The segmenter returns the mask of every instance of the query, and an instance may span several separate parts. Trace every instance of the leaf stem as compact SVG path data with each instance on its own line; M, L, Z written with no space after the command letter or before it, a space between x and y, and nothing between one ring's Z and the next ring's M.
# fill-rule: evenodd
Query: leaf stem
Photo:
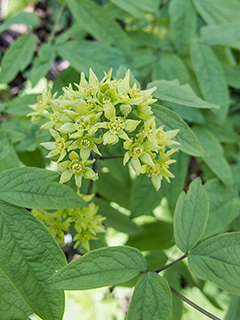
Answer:
M187 257L187 253L185 254L176 260L172 262L157 270L154 272L158 273L170 267L176 263L182 260Z
M58 12L55 22L50 35L48 41L49 44L52 44L52 42L56 32L57 32L57 28L62 14L66 4L66 0L64 0Z
M170 288L172 292L173 293L185 302L190 305L194 308L208 317L214 320L221 320L221 319L215 316L199 306L188 299L177 291L172 287L170 285Z
M100 157L100 155L96 154L95 155L95 161L92 165L92 168L95 173L98 173L99 167L99 161L98 161ZM88 195L93 193L94 189L95 182L94 180L90 180L89 183L87 193ZM101 153L105 146L105 145L102 144L99 149L99 150Z

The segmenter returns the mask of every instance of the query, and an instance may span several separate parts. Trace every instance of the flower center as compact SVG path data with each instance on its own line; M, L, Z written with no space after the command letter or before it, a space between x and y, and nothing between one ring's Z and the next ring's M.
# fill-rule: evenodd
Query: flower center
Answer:
M88 130L90 127L90 120L85 118L86 117L82 116L78 118L77 117L75 125L75 129L81 131Z
M86 139L81 139L79 143L79 147L82 149L89 149L91 145L91 142L89 140L85 138Z
M60 151L64 149L65 145L65 142L63 138L58 138L55 142L55 149L60 152Z
M135 144L131 147L130 154L131 155L133 159L137 159L138 158L142 156L140 155L142 155L144 151L144 147L141 144L137 143Z
M155 168L153 167L148 167L147 171L146 173L148 177L155 177L159 175L160 175L160 167L158 164Z
M84 166L80 163L76 163L72 165L72 170L73 174L81 174L84 168Z
M111 133L114 134L120 134L122 133L124 128L125 128L124 120L122 118L118 117L113 117L115 118L112 118L109 124L109 128Z
M58 113L54 112L51 116L50 118L52 119L50 120L56 123L59 123L60 121Z

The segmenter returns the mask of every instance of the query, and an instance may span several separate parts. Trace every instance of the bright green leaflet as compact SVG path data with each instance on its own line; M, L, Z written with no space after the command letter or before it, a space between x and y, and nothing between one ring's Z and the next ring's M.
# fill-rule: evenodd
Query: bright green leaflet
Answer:
M0 268L4 278L8 278L9 283L5 280L2 285L7 285L3 288L15 302L16 312L20 312L25 309L27 312L26 305L27 303L29 315L29 307L44 320L61 320L64 309L64 295L63 291L55 291L46 284L46 280L57 270L63 267L66 263L66 259L63 253L51 235L41 222L25 209L13 206L0 200L0 256ZM15 287L14 291L9 292L9 287ZM11 307L8 313L11 314Z
M240 295L240 289L239 285L240 279L240 232L234 232L216 236L211 238L203 242L193 250L191 254L188 258L190 270L199 278L203 280L208 279L224 290L236 295Z
M173 111L156 103L155 103L152 108L153 113L156 118L156 122L157 126L164 125L164 130L166 131L171 130L175 130L176 128L181 129L175 138L176 141L180 143L179 149L184 152L191 155L198 156L202 156L206 154L197 138L189 127L184 120Z
M204 231L208 217L209 207L208 199L200 178L196 178L190 185L187 194L183 191L180 195L177 202L174 215L174 236L176 243L180 250L186 253L193 249L200 239Z
M16 168L5 171L0 174L0 199L1 199L12 204L27 208L44 209L61 209L81 207L86 205L85 201L79 196L68 186L59 184L58 182L50 182L60 175L56 174L58 173L38 168L23 168Z
M135 288L127 315L127 320L171 320L172 312L172 295L167 281L155 272L149 272L141 276L138 281Z
M2 59L1 68L0 83L8 83L12 81L16 77L19 72L24 70L29 64L32 60L38 39L34 34L24 35L19 37L10 47Z
M221 109L217 109L213 111L217 116L217 121L220 125L224 120L226 116L228 108L228 92L227 87L224 76L223 71L219 62L210 47L202 43L196 41L191 44L191 58L195 72L201 91L203 95L206 100L213 104L219 105Z
M26 12L24 11L11 18L8 19L1 24L0 29L0 33L6 30L13 24L21 24L23 23L34 28L36 28L40 26L40 20L38 16L34 13L30 12Z
M141 272L145 271L147 267L147 264L145 259L138 249L122 246L110 247L94 250L73 261L57 272L54 276L50 278L48 283L54 288L58 289L73 290L84 290L98 288L113 285L130 280L136 276Z
M55 52L54 47L50 44L46 43L41 46L38 52L38 56L34 59L33 63L34 65L30 73L29 79L31 82L33 87L37 84L39 80L47 74L51 67L55 59Z
M206 156L202 157L202 159L216 176L226 185L229 185L233 183L233 178L230 166L227 161L223 154L223 149L221 145L217 139L213 135L209 130L204 127L194 126L192 129L204 148L206 152Z
M188 84L182 85L180 85L178 80L169 81L163 80L155 80L157 81L150 82L147 87L149 89L156 86L158 88L153 92L153 96L161 100L166 101L172 102L183 105L196 108L212 108L216 109L219 108L218 105L209 103L208 102L203 100L196 95L192 89Z
M211 45L216 45L227 46L236 49L240 50L240 25L238 24L228 24L230 25L209 26L201 28L201 39Z
M128 47L128 42L125 34L118 23L113 19L111 15L106 12L103 8L92 1L88 0L68 0L67 2L70 10L73 16L81 27L101 42L106 45L113 45L119 47L125 52Z
M230 222L239 214L239 202L238 191L236 187L230 186L226 186L217 179L211 179L205 183L204 187L207 193L209 200L209 215L208 220L205 231L204 230L203 238L207 238L220 232L225 231Z
M221 0L193 0L193 4L194 4L198 12L206 23L210 25L220 24L224 24L236 22L236 23L239 22L240 16L240 5L238 0L227 0L229 1Z
M197 15L195 9L190 0L172 0L169 5L170 29L170 34L175 47L177 51L181 50L185 48L189 45L190 41L194 36L196 31L197 19Z

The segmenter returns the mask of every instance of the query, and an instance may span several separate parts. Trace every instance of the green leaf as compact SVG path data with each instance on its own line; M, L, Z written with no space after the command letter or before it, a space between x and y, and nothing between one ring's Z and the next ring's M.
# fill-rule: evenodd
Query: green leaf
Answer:
M208 196L209 202L209 215L205 231L202 238L207 238L220 232L225 231L227 227L231 222L239 213L239 204L238 191L236 187L230 186L226 186L221 183L218 179L213 179L208 181L204 186Z
M236 66L227 65L223 66L223 69L226 81L229 86L234 88L236 89L240 89L240 66Z
M31 3L35 3L39 1L37 0L20 0L22 1L16 0L10 0L12 1L8 3L7 10L7 17L13 16L21 11L25 8Z
M161 54L161 58L153 65L153 74L152 76L153 80L167 80L169 81L177 79L182 84L189 82L189 76L188 71L185 65L181 59L175 54L168 54L170 53L164 54L165 53Z
M125 34L119 24L113 19L111 15L106 12L103 7L90 0L67 0L68 6L73 16L76 20L78 24L90 34L98 40L104 44L108 46L112 45L113 46L120 47L124 51L126 51L129 45Z
M157 221L155 222L147 223L141 226L145 232L137 235L131 235L128 240L126 244L130 246L135 247L142 251L156 251L169 248L172 246L173 228L171 223L169 223L161 221Z
M195 248L188 258L190 270L199 278L203 280L208 279L213 282L222 289L236 295L240 295L240 289L239 285L240 279L240 232L233 232L213 237L203 242Z
M227 161L223 154L223 149L221 145L218 141L209 130L204 127L194 126L192 129L194 133L197 137L207 154L206 156L201 157L202 159L216 176L226 185L234 184L233 178L230 166Z
M193 108L179 105L174 103L168 102L170 103L165 103L162 105L167 106L168 106L181 117L181 118L189 123L204 124L205 124L205 120L203 115L200 109Z
M187 194L183 191L180 195L177 202L174 215L174 237L177 245L182 252L186 253L194 248L200 239L205 229L208 217L209 209L209 205L207 195L205 190L201 183L201 179L197 178L191 182Z
M240 297L236 296L232 296L229 304L227 313L224 319L225 320L237 320L239 319L240 309Z
M172 0L169 5L170 29L170 34L173 42L177 51L181 50L188 46L191 40L194 36L196 31L197 19L197 14L193 5L190 0Z
M51 171L38 168L23 167L21 168L16 168L4 171L0 175L0 199L1 199L12 204L27 208L46 209L58 209L82 207L86 204L70 187L51 181L59 177L58 173Z
M236 22L236 23L239 22L240 16L240 4L238 0L227 0L229 1L221 0L193 0L193 4L194 4L198 12L206 23L211 25L218 24L224 24Z
M153 104L152 110L156 118L156 122L157 126L165 125L164 129L165 131L172 130L180 129L178 135L173 139L180 143L180 150L188 154L196 156L202 156L206 154L197 138L189 127L176 113L172 111L167 108L163 107L158 104Z
M19 97L19 96L13 99L6 103L7 108L6 112L17 116L26 116L31 110L28 105L35 104L37 101L38 94L28 94L30 95L25 95L21 97Z
M192 89L188 84L182 85L180 85L178 80L169 81L163 80L155 80L157 81L150 82L147 87L149 89L156 86L157 88L153 93L152 95L157 98L164 101L168 101L187 106L197 108L212 108L217 109L219 105L209 103L196 96L196 95Z
M34 34L24 35L19 37L10 47L5 54L2 60L1 67L0 83L8 83L12 81L17 75L21 71L25 70L31 61L34 54L35 49L38 39Z
M1 24L0 29L0 33L1 33L6 30L13 24L23 24L23 23L33 28L36 28L40 26L40 20L38 16L35 13L31 12L27 12L23 11L13 17L8 19Z
M1 307L1 316L5 319L16 319L16 314L29 313L29 308L45 320L61 320L64 309L64 292L54 290L46 284L46 280L66 264L66 258L62 251L44 225L29 212L27 210L16 207L6 203L0 200L0 273L0 277L5 279L1 285L3 289L5 297L8 297L7 304L11 301L14 309L4 307L4 311L5 317L3 316ZM13 317L11 315L15 308L16 313Z
M73 290L84 290L98 288L106 286L115 285L122 282L130 280L141 272L145 271L147 267L146 261L141 252L134 248L122 246L117 246L115 247L111 247L94 250L73 261L59 271L53 276L48 281L51 287L58 289Z
M221 25L213 26L209 26L201 28L201 39L211 45L218 45L230 47L236 49L240 50L240 25L239 23L237 24Z
M223 71L219 62L210 47L202 43L196 41L192 43L191 50L191 57L196 76L198 80L199 85L204 98L209 102L220 106L220 109L214 110L214 112L217 116L217 120L218 124L221 124L226 116L228 108L228 103L229 103L227 86L225 80L224 76Z
M108 71L112 67L115 72L119 68L121 64L125 64L122 52L119 49L107 47L97 42L89 41L80 41L82 42L75 41L71 41L63 45L56 46L57 53L64 59L70 62L71 66L78 72L84 72L87 76L91 67L95 74L101 79L103 75L103 71Z
M131 44L138 47L147 46L147 47L156 48L159 46L159 42L157 37L152 33L146 32L142 30L130 30L126 32L127 36L130 40Z
M138 234L142 232L142 231L141 227L137 226L129 217L124 214L121 213L112 207L105 201L98 197L94 198L94 203L99 206L98 214L100 214L108 219L104 220L104 225L108 226L106 227L111 227L117 230L118 231L129 234Z
M63 70L55 81L53 85L52 92L54 93L58 92L57 97L64 94L62 88L69 85L69 83L79 83L80 77L80 76L79 72L78 72L71 67L67 67L69 68Z
M40 48L38 52L38 56L34 59L33 63L33 67L31 70L30 74L29 79L31 82L33 87L37 84L39 80L47 74L51 67L55 59L55 52L54 48L51 44L45 43Z
M148 49L139 49L131 52L132 66L132 68L137 69L139 69L151 64L156 60L156 58L151 49L147 48Z
M171 320L172 316L172 295L167 281L159 275L154 272L150 272L142 275L139 279L137 283L132 297L127 316L127 320Z

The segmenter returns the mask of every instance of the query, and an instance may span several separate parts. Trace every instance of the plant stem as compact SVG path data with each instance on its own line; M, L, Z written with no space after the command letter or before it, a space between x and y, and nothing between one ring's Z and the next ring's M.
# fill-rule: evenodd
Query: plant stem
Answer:
M157 270L154 272L158 273L170 267L176 263L182 260L187 257L187 253L185 254L176 260L172 262Z
M221 320L221 319L215 316L199 306L194 303L181 294L172 287L170 285L170 288L172 292L173 293L185 302L190 305L194 308L202 313L208 317L214 320Z
M64 0L58 12L55 22L50 35L48 41L49 44L52 44L52 42L56 32L57 32L57 29L59 22L60 19L66 4L66 0Z
M100 160L115 159L119 158L123 158L125 156L121 155L113 155L111 156L100 156L99 159Z
M98 161L100 157L100 155L96 154L95 155L95 161L92 165L92 168L95 173L98 173L99 167L99 161ZM88 195L93 193L94 189L95 181L91 180L89 182L87 193ZM105 146L105 145L102 144L99 149L100 153L101 153Z

